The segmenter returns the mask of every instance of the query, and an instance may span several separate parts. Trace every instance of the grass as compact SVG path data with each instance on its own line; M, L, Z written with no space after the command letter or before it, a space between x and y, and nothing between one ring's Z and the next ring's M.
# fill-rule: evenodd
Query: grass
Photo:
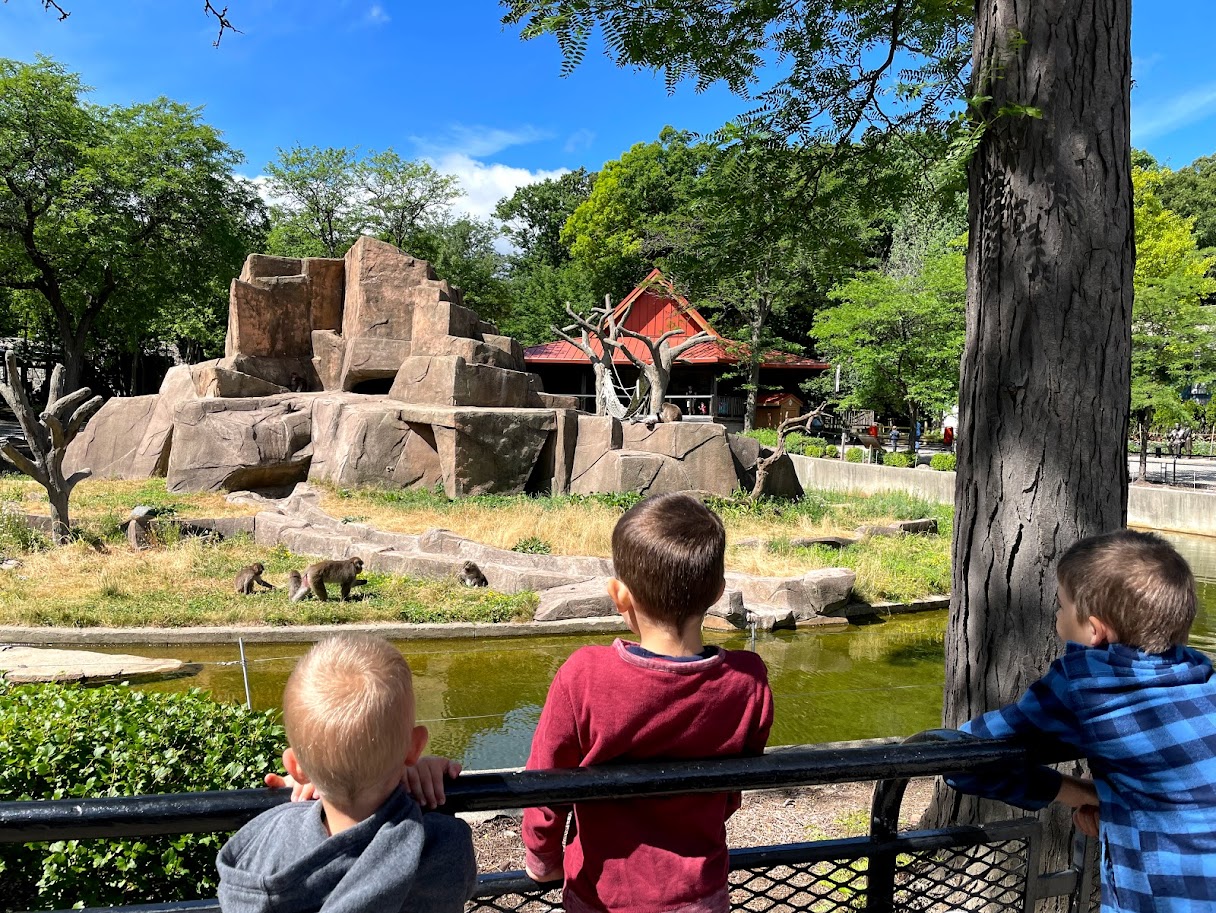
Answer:
M460 587L453 581L423 581L372 574L361 601L290 604L281 590L254 599L231 594L231 580L242 565L262 560L272 580L283 582L288 569L304 567L311 560L237 539L216 545L168 536L158 549L134 554L124 546L119 525L133 506L144 503L171 517L248 516L256 508L230 504L218 494L169 494L160 479L139 482L85 481L73 493L73 522L82 529L82 542L57 550L10 513L0 509L0 555L21 555L25 565L17 572L0 572L0 624L77 625L302 624L364 620L423 621L501 621L530 617L536 603L535 594L504 595ZM709 505L722 516L728 535L727 570L770 576L796 576L823 567L849 567L857 573L856 595L870 601L896 601L949 592L949 545L953 508L901 492L857 496L831 491L809 491L799 501L715 497ZM639 499L635 494L551 497L485 496L453 500L436 491L322 487L322 507L333 517L415 535L437 526L486 544L535 554L611 556L611 531L623 511ZM843 549L792 547L791 539L826 535L853 536L858 525L924 517L936 517L940 534L871 539ZM21 511L46 512L45 496L34 482L0 476L0 503L15 502ZM748 537L765 539L768 548L742 548L733 544Z
M0 624L75 626L177 626L239 624L325 624L362 621L429 622L469 621L498 622L530 619L537 603L534 593L510 595L463 587L455 580L422 580L367 573L368 585L359 588L360 597L344 603L337 600L289 602L285 589L287 571L305 567L312 559L295 556L285 550L260 548L247 538L237 537L217 544L189 538L168 547L136 552L117 547L102 553L82 541L57 549L26 553L20 570L0 573ZM256 560L266 564L268 581L279 584L281 589L247 597L234 594L232 582L239 568Z

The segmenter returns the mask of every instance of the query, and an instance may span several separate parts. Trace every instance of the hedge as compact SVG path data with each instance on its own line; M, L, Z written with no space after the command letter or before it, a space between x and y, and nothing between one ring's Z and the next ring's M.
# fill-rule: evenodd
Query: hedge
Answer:
M11 686L0 683L0 801L114 796L256 787L266 771L277 769L285 739L276 711L254 712L239 706L216 703L202 690L179 693L137 692L121 686L90 688L49 685ZM104 906L213 897L216 887L215 856L227 835L205 834L117 840L58 841L50 844L0 844L0 909L9 910Z
M932 456L930 460L930 465L932 469L942 471L955 471L956 467L956 455L952 453L937 453Z
M900 452L885 453L881 460L884 466L899 468L908 468L911 464L911 460L908 454Z

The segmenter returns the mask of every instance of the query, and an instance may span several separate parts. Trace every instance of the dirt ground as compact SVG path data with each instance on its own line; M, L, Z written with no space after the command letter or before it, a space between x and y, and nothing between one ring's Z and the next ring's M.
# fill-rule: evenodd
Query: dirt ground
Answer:
M731 847L761 846L858 836L868 832L872 783L850 783L745 793L741 809L728 821L728 840ZM524 852L520 836L520 819L518 815L500 815L473 825L473 838L480 870L484 872L523 869ZM933 779L912 780L903 801L901 828L914 827L931 798Z

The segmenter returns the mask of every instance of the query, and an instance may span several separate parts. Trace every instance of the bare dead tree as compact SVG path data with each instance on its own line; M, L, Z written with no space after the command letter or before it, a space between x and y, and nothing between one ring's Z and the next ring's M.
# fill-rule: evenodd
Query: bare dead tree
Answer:
M656 340L621 326L618 334L640 341L650 351L651 361L647 363L621 342L615 343L634 364L649 382L649 414L657 416L663 405L670 382L673 364L683 353L698 344L712 340L712 335L702 330L675 346L670 346L669 339L684 335L685 331L681 329L669 330ZM622 324L628 312L627 308L620 319Z
M555 325L550 328L563 339L582 351L589 359L594 373L596 408L596 414L606 414L619 419L627 419L631 410L620 401L613 378L612 359L613 353L619 346L618 340L624 318L614 318L611 298L606 295L604 307L591 308L589 315L578 315L567 302L563 310L575 323L561 329ZM576 338L569 334L579 330L580 336ZM598 353L592 342L600 343Z
M220 27L213 46L218 48L226 32L242 33L231 22L227 17L228 7L217 9L210 0L204 0L204 15L214 17ZM58 16L59 21L64 21L71 15L70 11L65 10L57 0L38 0L47 12L54 11ZM8 0L3 0L6 4Z
M23 473L31 477L46 489L51 507L53 537L61 544L70 540L69 499L74 486L91 475L91 469L82 469L64 479L62 464L68 446L83 426L102 407L102 396L94 396L89 388L80 388L64 396L64 366L57 363L50 377L47 408L39 414L30 404L20 380L16 356L12 350L4 350L3 357L5 372L0 384L0 394L14 413L22 429L32 458L22 453L13 437L0 439L0 454Z
M815 418L824 416L827 404L822 404L809 412L784 420L778 427L777 445L771 454L758 460L756 468L756 478L749 498L754 501L762 495L765 481L770 468L785 455L785 443L787 435L796 431L810 432L810 424Z

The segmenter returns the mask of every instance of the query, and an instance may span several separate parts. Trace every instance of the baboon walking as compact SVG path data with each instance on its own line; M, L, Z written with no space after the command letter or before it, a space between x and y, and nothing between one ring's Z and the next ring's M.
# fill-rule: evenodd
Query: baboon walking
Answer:
M325 584L334 583L340 586L342 600L346 602L353 587L366 584L366 580L357 577L364 567L361 558L355 557L350 559L321 561L308 566L305 571L299 589L292 598L292 602L304 599L310 591L321 601L327 601L328 597Z

